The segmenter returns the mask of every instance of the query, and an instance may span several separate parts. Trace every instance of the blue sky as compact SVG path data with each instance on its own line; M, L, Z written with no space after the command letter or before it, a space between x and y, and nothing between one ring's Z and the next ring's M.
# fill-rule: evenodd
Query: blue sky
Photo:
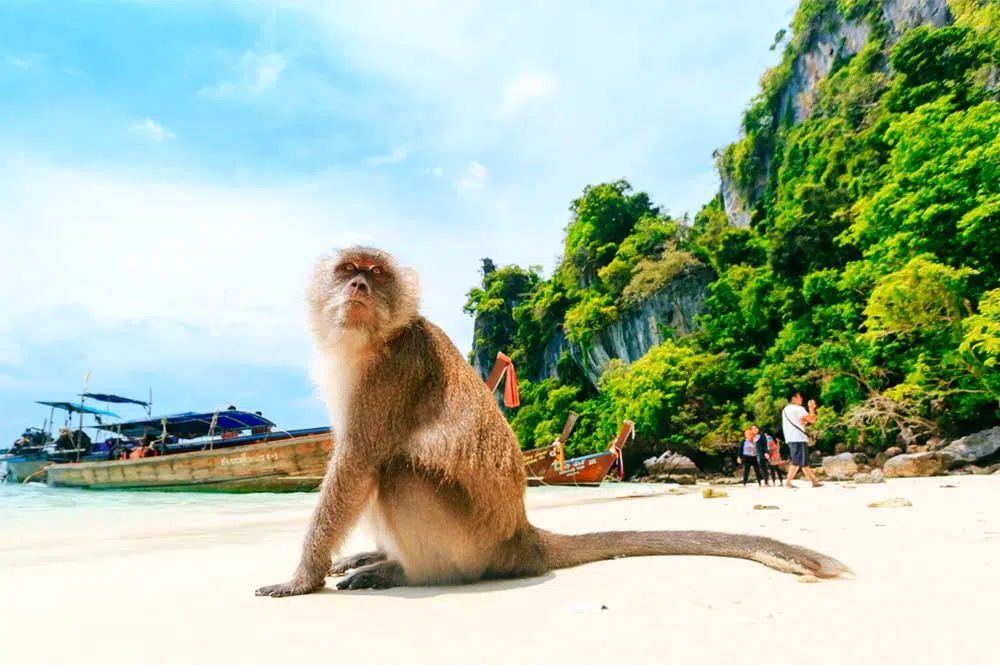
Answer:
M7 444L28 424L39 424L47 410L32 401L74 398L88 369L92 390L144 397L151 386L157 413L236 406L263 411L287 428L327 423L308 378L309 342L304 329L302 290L313 258L332 247L357 240L383 246L422 273L423 311L447 330L464 353L471 344L472 320L461 311L467 290L477 283L481 257L551 269L558 257L570 202L587 184L625 177L675 214L694 212L719 189L711 152L737 138L739 120L763 72L779 55L768 50L776 31L790 23L794 0L670 2L505 2L261 0L56 0L0 3L0 441Z

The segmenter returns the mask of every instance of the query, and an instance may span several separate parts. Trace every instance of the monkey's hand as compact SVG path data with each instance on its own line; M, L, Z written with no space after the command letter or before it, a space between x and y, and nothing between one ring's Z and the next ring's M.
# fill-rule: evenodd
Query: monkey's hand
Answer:
M294 579L288 582L260 587L256 590L255 595L260 596L283 597L307 594L317 591L325 586L325 578L321 578L317 580L305 579Z

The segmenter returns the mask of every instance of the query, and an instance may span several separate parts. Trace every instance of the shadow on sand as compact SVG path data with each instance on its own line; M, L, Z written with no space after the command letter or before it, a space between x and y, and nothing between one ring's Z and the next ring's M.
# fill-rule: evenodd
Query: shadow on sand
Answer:
M543 583L555 577L551 571L535 577L503 580L495 580L445 586L411 587L396 587L388 589L375 590L371 589L349 590L337 590L336 585L342 577L331 577L327 579L327 586L322 590L315 592L320 594L359 595L416 599L421 599L462 594L493 593L530 587Z

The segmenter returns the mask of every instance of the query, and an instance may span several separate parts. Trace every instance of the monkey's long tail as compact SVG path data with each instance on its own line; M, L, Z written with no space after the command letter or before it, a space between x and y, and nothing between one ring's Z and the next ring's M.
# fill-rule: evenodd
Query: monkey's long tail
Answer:
M709 531L614 531L579 534L559 534L537 529L542 541L545 563L548 569L566 568L597 561L625 557L668 555L698 555L732 557L752 560L782 572L828 578L851 572L847 566L833 557L802 547L789 544L767 537Z

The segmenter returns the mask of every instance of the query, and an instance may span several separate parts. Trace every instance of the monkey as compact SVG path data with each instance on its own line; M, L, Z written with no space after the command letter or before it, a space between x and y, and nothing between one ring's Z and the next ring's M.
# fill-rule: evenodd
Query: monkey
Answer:
M306 290L306 305L314 352L312 376L328 410L334 444L293 575L289 581L256 588L257 596L285 597L315 592L325 586L327 577L339 577L338 590L448 585L540 576L554 570L621 557L661 555L706 555L749 559L783 572L833 579L850 570L832 556L766 537L710 531L609 531L567 535L536 528L528 521L525 504L526 478L519 444L490 390L444 331L419 312L419 277L413 268L403 266L387 251L365 246L352 246L319 256ZM372 528L376 549L334 559L353 527L364 521Z

